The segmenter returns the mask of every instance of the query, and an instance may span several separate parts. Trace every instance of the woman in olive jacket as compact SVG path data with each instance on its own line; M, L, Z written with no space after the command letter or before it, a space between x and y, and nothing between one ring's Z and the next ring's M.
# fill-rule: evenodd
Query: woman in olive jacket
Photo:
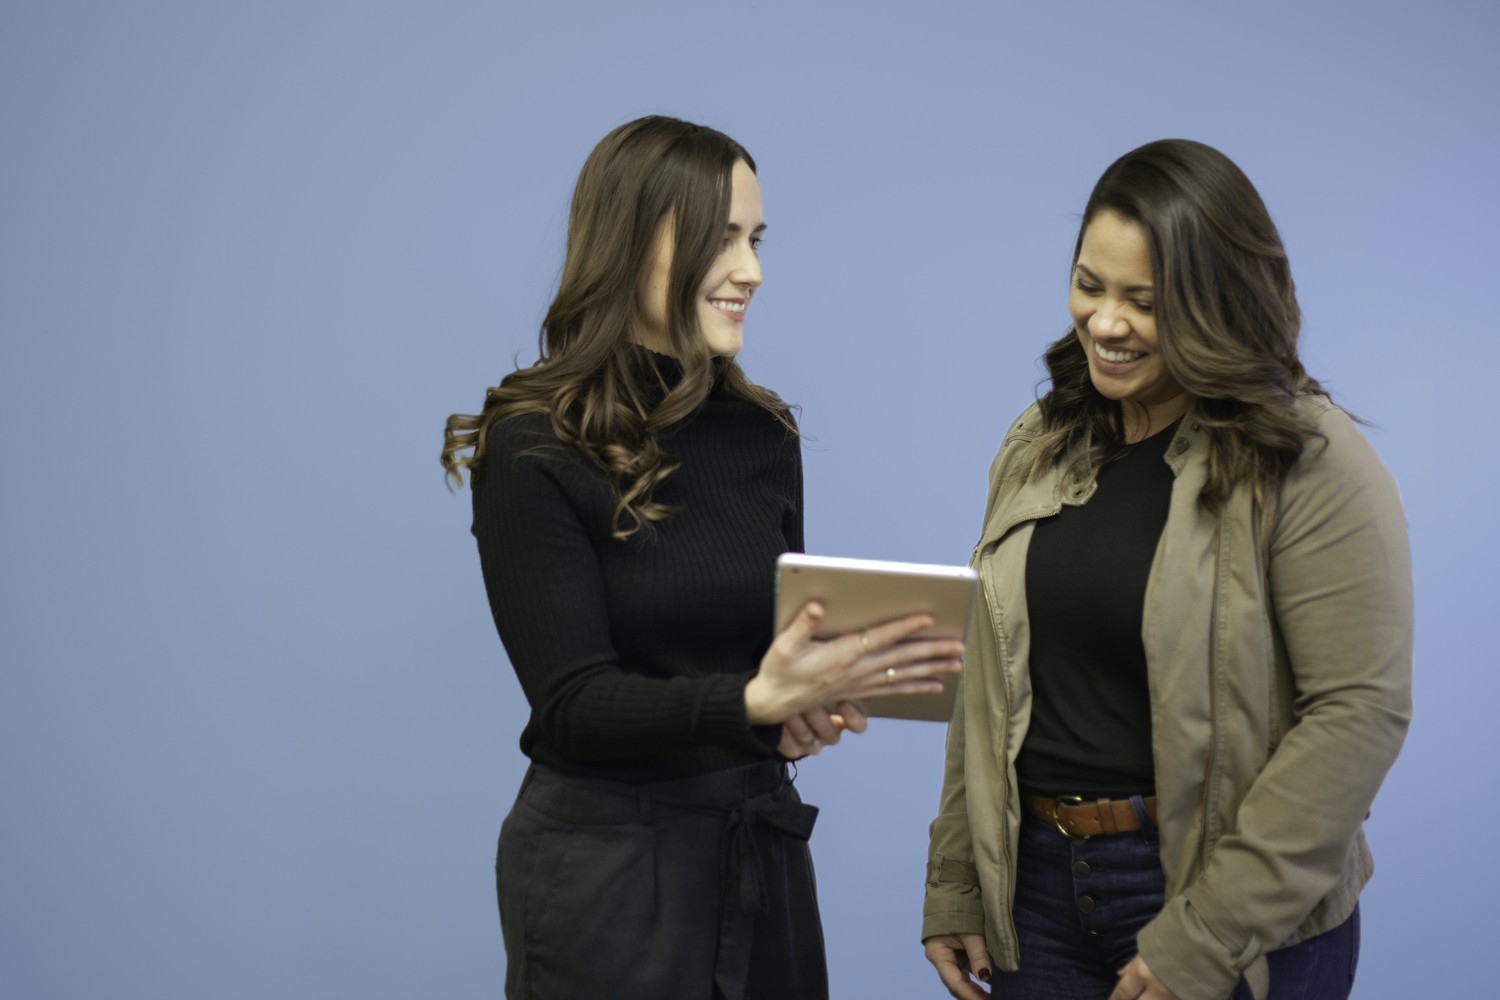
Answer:
M1002 997L1214 1000L1221 997L1348 996L1358 952L1358 894L1373 871L1361 824L1402 742L1410 716L1412 594L1405 523L1396 486L1352 421L1304 370L1295 352L1300 313L1278 233L1252 184L1223 154L1197 143L1167 139L1125 154L1100 179L1085 210L1071 275L1072 328L1048 350L1051 390L1012 424L992 468L983 530L972 560L981 575L981 601L969 638L962 696L949 729L944 789L931 836L923 932L927 954L954 998L984 997L972 974Z

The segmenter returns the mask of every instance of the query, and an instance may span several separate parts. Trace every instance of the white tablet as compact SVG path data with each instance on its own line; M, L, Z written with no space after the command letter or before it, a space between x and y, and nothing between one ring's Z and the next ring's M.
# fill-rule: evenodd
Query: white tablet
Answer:
M831 638L915 613L929 613L935 618L934 624L917 637L965 638L978 575L968 567L826 557L787 552L777 559L776 631L784 630L806 601L816 598L824 604L827 614L817 638ZM957 689L957 675L948 675L942 693L871 698L859 703L870 716L946 722L950 718Z

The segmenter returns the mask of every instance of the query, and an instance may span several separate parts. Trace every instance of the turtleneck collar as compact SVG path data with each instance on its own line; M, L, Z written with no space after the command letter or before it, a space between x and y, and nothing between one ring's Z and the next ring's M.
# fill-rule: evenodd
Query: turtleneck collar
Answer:
M659 404L666 394L676 387L682 381L684 374L682 362L676 357L660 353L641 345L635 344L634 359L640 386L653 406ZM716 357L710 361L715 383L717 384L729 362L728 358Z

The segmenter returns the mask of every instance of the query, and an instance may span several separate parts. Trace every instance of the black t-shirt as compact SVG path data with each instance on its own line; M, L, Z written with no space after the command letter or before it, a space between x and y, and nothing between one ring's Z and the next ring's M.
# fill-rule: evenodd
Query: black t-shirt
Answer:
M1127 449L1100 469L1096 493L1082 506L1064 505L1058 515L1036 523L1027 556L1026 589L1031 638L1030 669L1033 697L1030 724L1017 761L1020 788L1031 794L1123 797L1155 790L1150 712L1145 655L1141 635L1146 582L1167 516L1174 476L1163 457L1178 425L1174 424Z

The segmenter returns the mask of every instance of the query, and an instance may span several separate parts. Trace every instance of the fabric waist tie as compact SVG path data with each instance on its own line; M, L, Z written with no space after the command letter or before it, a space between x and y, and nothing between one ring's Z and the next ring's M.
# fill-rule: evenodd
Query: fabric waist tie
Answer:
M777 832L804 842L809 841L818 811L816 807L788 799L775 799L772 793L766 793L730 809L724 835L725 883L737 898L740 908L747 913L763 913L768 909L765 866L758 826L766 832Z
M799 800L782 763L767 762L686 778L635 785L610 780L568 776L534 764L527 778L575 788L584 793L570 809L570 803L553 799L547 805L555 819L585 823L636 822L649 826L686 814L721 820L718 848L721 885L717 952L713 968L714 983L725 1000L745 1000L757 916L770 910L772 900L767 875L786 863L788 842L805 843L812 833L818 809Z
M785 864L785 837L805 843L810 837L818 810L788 795L788 790L778 789L750 798L729 810L721 841L723 891L720 910L719 949L714 968L715 985L726 1000L743 1000L749 972L757 916L768 911L770 900L766 877L767 865Z

